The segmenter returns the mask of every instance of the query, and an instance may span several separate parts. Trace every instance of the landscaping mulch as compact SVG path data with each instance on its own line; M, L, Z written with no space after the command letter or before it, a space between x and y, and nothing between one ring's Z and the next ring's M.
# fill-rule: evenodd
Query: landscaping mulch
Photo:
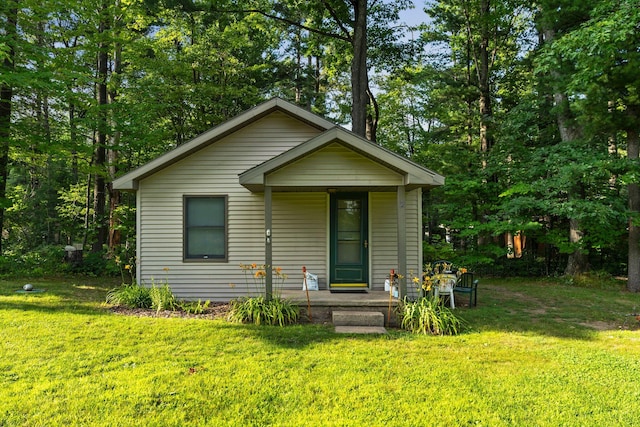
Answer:
M114 306L109 308L110 311L116 314L126 315L140 317L178 318L211 319L225 319L229 310L229 304L221 302L217 303L213 302L200 314L189 313L179 310L174 311L170 310L164 310L158 311L153 309L131 308L120 306Z

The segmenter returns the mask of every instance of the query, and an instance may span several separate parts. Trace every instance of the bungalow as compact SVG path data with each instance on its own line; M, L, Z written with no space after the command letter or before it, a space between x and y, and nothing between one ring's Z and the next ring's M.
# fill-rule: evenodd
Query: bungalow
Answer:
M245 273L239 266L253 263L278 267L290 277L282 284L267 270L265 292L270 293L272 284L284 289L300 289L302 285L302 266L317 275L320 289L337 290L382 290L390 270L422 272L422 191L444 184L443 177L299 107L280 99L272 99L198 136L186 143L115 180L114 189L136 192L137 218L137 277L140 283L166 280L179 298L227 301L255 290L254 285L247 286ZM401 291L406 293L406 284L401 284Z

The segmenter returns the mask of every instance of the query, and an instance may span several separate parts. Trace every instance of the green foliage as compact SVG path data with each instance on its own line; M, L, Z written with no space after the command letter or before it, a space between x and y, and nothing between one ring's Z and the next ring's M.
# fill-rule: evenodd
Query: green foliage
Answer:
M194 315L202 314L208 309L211 301L207 300L203 303L199 298L197 302L193 301L180 301L178 304L179 308L186 313L191 314L196 314Z
M453 245L449 244L441 237L436 235L431 237L431 242L423 242L423 257L424 261L432 260L445 259L452 259L456 257L455 252Z
M427 297L421 297L414 301L410 301L406 299L399 304L398 311L401 327L414 333L422 334L441 335L456 335L462 330L463 322L454 315L452 311L443 305L439 298L431 296Z
M71 271L75 273L95 277L105 276L116 277L120 275L120 267L110 256L109 258L105 252L98 252L84 251L82 262L70 267Z
M378 144L446 176L446 185L425 194L425 259L449 259L498 274L556 274L573 251L586 252L592 267L614 273L625 269L628 216L626 185L638 182L638 161L621 161L630 152L627 139L638 127L640 90L637 22L640 18L636 0L606 1L542 1L533 5L511 1L491 2L485 11L480 2L443 0L426 4L429 21L411 28L399 21L399 13L413 3L403 0L391 2L369 2L367 63L379 106ZM124 247L110 249L110 256L85 252L84 263L71 266L61 262L60 247L77 242L94 243L96 229L106 223L108 215L93 216L93 187L97 175L111 180L275 94L324 115L331 111L338 120L349 122L351 44L348 39L354 16L353 4L342 1L308 2L291 1L246 3L266 13L227 12L236 2L152 1L115 3L102 12L86 0L65 3L21 1L14 61L0 61L0 81L13 87L14 99L8 138L10 151L7 193L0 203L5 208L0 273L40 275L70 272L96 276L121 275L124 264L113 263L116 256L128 261L134 256L135 196L121 193L120 205L110 212ZM106 78L111 101L106 108L96 103L96 54L103 43L109 52L110 69ZM503 235L522 232L533 247L527 260L508 260ZM96 131L108 133L109 168L93 159ZM478 108L480 80L490 81L491 117L482 117ZM582 133L575 141L561 141L557 118L564 115ZM480 122L489 125L494 144L483 149L479 143ZM579 222L582 239L578 245L568 239L569 220ZM489 48L488 76L481 76L480 47ZM0 40L0 59L9 57L9 40ZM540 46L533 46L536 32L544 35ZM290 24L295 22L321 31L316 33ZM558 103L553 95L566 95L566 102Z
M257 325L277 325L281 326L296 323L300 316L300 311L299 306L285 299L277 298L272 298L268 300L263 297L244 297L230 301L230 310L228 315L228 319L233 322L244 323L253 323Z
M60 232L65 241L73 242L81 238L84 233L84 219L87 214L92 215L92 208L87 213L86 198L86 183L72 184L69 188L58 191L59 202L55 208L61 228Z
M167 282L159 286L152 280L152 285L149 290L149 294L151 301L151 308L156 310L158 312L166 310L176 310L180 306L178 301Z
M130 308L142 308L144 309L151 308L153 304L150 288L138 285L136 282L131 284L124 284L107 292L106 301L109 304L124 306Z
M109 291L106 296L106 303L118 306L122 306L130 308L153 309L158 313L165 310L174 311L182 311L186 313L195 315L202 314L210 307L210 301L184 301L178 300L171 290L167 283L158 286L154 281L151 287L142 286L135 283L127 284L123 284Z
M47 275L69 272L70 266L64 263L65 254L62 246L52 245L46 245L26 252L9 250L4 252L4 255L0 256L0 274L6 276L20 276L43 277Z

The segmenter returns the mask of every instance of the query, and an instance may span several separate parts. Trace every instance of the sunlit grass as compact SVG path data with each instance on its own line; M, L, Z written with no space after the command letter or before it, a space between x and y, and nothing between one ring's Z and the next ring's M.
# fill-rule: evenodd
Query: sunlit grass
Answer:
M31 283L47 292L28 295L15 293L26 281L0 283L0 425L184 426L189 425L367 425L414 426L433 425L538 426L635 425L640 413L640 332L632 311L640 305L640 295L625 293L622 288L590 289L543 281L481 281L478 308L455 310L472 329L453 337L418 336L395 330L386 336L336 335L330 327L319 325L273 327L233 324L220 320L147 317L143 318L114 315L101 304L111 284L73 279Z

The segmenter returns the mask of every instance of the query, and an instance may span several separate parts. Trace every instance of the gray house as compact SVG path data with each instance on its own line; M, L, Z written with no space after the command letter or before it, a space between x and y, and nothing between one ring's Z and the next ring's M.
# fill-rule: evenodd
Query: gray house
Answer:
M225 301L247 294L246 277L239 265L256 263L280 268L290 278L280 285L282 289L301 289L303 266L317 275L320 289L339 290L382 290L390 269L400 272L421 272L422 191L444 184L443 177L282 99L272 99L220 125L114 181L114 189L137 192L137 276L140 283L150 284L152 280L166 280L179 298ZM274 281L269 273L263 280Z

